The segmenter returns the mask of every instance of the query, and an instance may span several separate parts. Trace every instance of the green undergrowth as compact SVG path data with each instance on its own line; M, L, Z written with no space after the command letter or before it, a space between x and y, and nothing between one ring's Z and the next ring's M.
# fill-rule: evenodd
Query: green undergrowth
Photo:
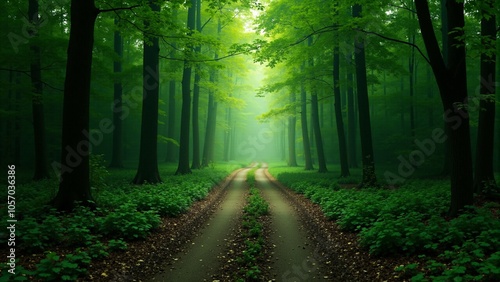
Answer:
M147 184L138 186L130 183L135 171L129 169L108 171L100 162L92 166L92 192L98 208L92 210L81 206L77 207L72 213L62 214L45 205L57 189L57 180L49 180L38 182L31 182L17 185L16 196L19 200L16 209L16 247L25 254L45 252L46 256L39 264L33 273L18 267L19 275L6 277L22 279L30 276L40 280L48 281L71 280L75 277L81 277L87 272L85 265L87 255L90 260L104 260L112 252L126 251L129 241L144 239L160 225L162 217L174 217L186 212L193 203L206 197L212 188L237 167L233 165L216 165L200 170L196 170L190 175L174 176L175 167L170 165L160 165L160 173L163 182L155 185ZM71 254L57 254L51 251L55 246L76 250ZM0 244L7 246L6 236L0 236ZM52 265L55 270L49 272L48 265ZM1 208L0 214L5 215L8 213Z
M254 175L256 168L252 168L247 175L247 181L250 187L249 194L247 198L247 203L244 209L242 225L245 248L236 260L239 266L239 270L234 279L236 281L261 281L261 270L259 266L259 261L262 260L262 254L264 242L263 231L263 226L261 218L269 213L269 204L263 199L258 190L254 187L255 179Z
M450 198L448 181L438 180L414 180L408 182L396 190L341 188L337 181L325 177L321 174L294 170L290 172L287 168L271 168L270 172L281 182L298 193L303 194L313 202L319 204L327 217L337 223L343 231L358 232L359 244L374 256L409 256L420 262L401 266L396 269L401 277L415 281L500 281L500 222L499 217L500 203L488 202L480 207L469 207L461 216L451 219L445 216Z

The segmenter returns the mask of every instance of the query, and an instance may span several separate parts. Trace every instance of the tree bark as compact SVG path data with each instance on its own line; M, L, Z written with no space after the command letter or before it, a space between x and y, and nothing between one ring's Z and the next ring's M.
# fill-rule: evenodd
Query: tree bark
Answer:
M333 52L333 70L334 92L334 104L336 124L337 131L338 135L339 145L339 153L341 169L341 177L346 177L350 175L348 163L347 150L343 119L342 112L341 93L340 88L340 60L338 42L336 40ZM338 37L335 39L338 40Z
M477 136L476 159L474 186L474 192L481 193L483 189L496 185L493 166L495 127L495 101L493 98L495 94L496 60L496 56L495 52L490 56L485 52L481 52L480 73L481 78L480 93L481 97L480 104L478 130ZM496 16L494 13L494 0L487 0L485 4L489 7L481 11L483 15L481 22L481 28L482 46L486 48L490 51L496 49ZM485 16L491 16L487 19ZM493 96L488 98L488 95Z
M176 83L175 79L171 79L169 82L168 110L167 131L167 138L176 139L175 128L176 130ZM173 163L177 161L176 155L178 151L176 149L176 145L172 142L167 142L166 150L166 154L165 161L168 162ZM173 58L175 57L175 51L177 47L174 41L172 44L172 50L170 53L170 57ZM174 22L177 18L177 9L173 9L173 16Z
M305 164L305 170L312 170L314 169L312 164L311 151L311 147L308 133L307 116L307 105L306 92L305 88L303 84L301 84L301 123L303 143L304 158Z
M192 139L193 145L193 157L192 162L191 169L201 169L200 156L200 147L199 124L199 111L200 81L201 80L200 73L200 65L197 65L194 71L195 75L194 76L193 101L192 116L192 127L193 135ZM200 0L196 0L196 13L196 30L201 33L201 4ZM201 46L197 45L194 50L195 54L201 53Z
M226 128L224 132L224 140L223 159L225 162L229 161L230 153L232 131L231 114L232 116L231 109L228 105L227 107L226 112Z
M366 64L364 43L364 39L358 36L355 40L355 53L356 75L358 97L359 121L361 143L362 163L362 168L363 172L362 181L359 185L359 187L370 187L377 186L377 179L375 173L375 168L373 152L371 128L369 109L369 104L367 84L366 73ZM362 6L358 4L353 6L353 17L361 17Z
M176 91L176 81L172 79L169 83L169 87L168 110L167 133L167 138L175 139L175 132L176 110L176 97L175 99ZM168 162L172 162L172 163L176 161L176 148L174 143L168 141L167 145L167 149L165 161Z
M49 175L47 163L44 114L43 91L43 86L41 77L40 48L34 40L30 40L30 48L32 52L32 57L30 66L31 82L33 91L32 98L32 108L34 137L34 159L35 163L33 180L49 179ZM40 20L39 11L39 5L38 0L29 0L28 14L28 18L35 29L39 24ZM29 31L30 35L35 36L37 31L34 29Z
M89 111L92 53L94 38L94 25L98 13L93 0L72 0L70 9L71 19L70 35L67 53L66 75L65 79L63 105L61 163L54 162L52 166L60 169L60 181L58 193L51 203L55 208L61 211L71 211L75 206L76 202L89 206L93 206L89 180L89 156L91 145L89 138Z
M207 122L205 134L205 139L203 155L202 164L203 168L207 166L214 161L215 139L216 122L217 114L217 102L215 98L213 91L209 91L207 114ZM210 81L214 84L217 80L217 74L218 70L212 70L210 74ZM218 34L219 36L222 28L220 19L219 18L218 25ZM213 58L216 60L218 59L218 54L216 51Z
M137 173L133 181L134 184L155 183L161 182L158 168L157 153L158 119L159 93L159 41L158 37L154 37L144 34L145 37L143 57L143 95L142 112L141 135L139 162ZM149 5L152 11L159 13L161 9L159 5L151 1ZM150 26L149 22L144 23L147 29Z
M350 168L357 168L357 157L356 150L357 146L356 133L356 120L355 107L354 82L353 73L351 69L352 65L352 54L349 54L347 58L347 64L346 68L347 70L347 107L348 137L348 152L349 164Z
M295 106L294 109L291 115L288 119L288 166L293 167L294 167L298 166L296 158L296 140L295 142L296 134L296 117ZM293 89L290 93L290 103L293 105L296 101L295 90Z
M123 48L123 43L120 31L116 30L114 32L114 51L117 57L113 64L113 68L115 76L114 89L113 118L113 123L114 129L113 133L112 154L112 159L109 166L112 168L123 168L123 158L122 125L122 115L121 111L122 105L122 95L123 91L121 74L122 72ZM115 23L116 29L118 24L118 20L119 19L115 18Z
M182 78L182 98L181 121L180 137L179 158L178 167L176 173L177 175L182 174L188 174L192 172L189 165L189 153L190 135L189 133L190 127L191 88L191 79L192 69L187 60L185 59ZM191 34L195 27L195 14L196 0L191 0L191 6L188 10L187 23L187 27L190 31L189 34ZM191 50L192 46L188 46L187 49Z
M315 136L315 140L318 158L318 167L319 165L318 173L324 173L328 171L326 166L326 162L324 154L323 142L321 132L320 124L319 119L318 104L318 100L317 93L312 92L311 97L311 108L313 125L313 129Z
M448 62L446 63L441 55L432 24L427 0L415 0L416 8L422 35L427 51L432 69L438 85L443 106L446 125L446 131L449 141L451 157L451 198L449 216L456 216L464 207L473 203L473 181L469 118L466 107L467 98L465 42L463 42L464 12L463 3L458 3L453 0L448 0L446 4L449 30L458 30L448 35L448 47L453 47L448 49ZM465 105L465 107L458 106L456 105Z

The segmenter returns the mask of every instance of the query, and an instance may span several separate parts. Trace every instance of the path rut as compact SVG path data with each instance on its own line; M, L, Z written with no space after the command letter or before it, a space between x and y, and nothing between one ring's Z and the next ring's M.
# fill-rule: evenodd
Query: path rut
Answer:
M245 201L246 185L245 181L248 168L242 170L235 176L230 185L226 196L218 209L207 222L204 228L200 230L199 234L187 248L185 252L179 255L178 259L167 269L153 278L153 281L170 281L189 282L212 281L212 276L218 272L219 266L219 262L217 256L224 247L224 239L229 236L235 224L238 224L238 219Z
M261 191L263 196L270 205L270 209L272 225L272 234L270 239L275 246L272 259L273 263L272 267L275 281L297 282L302 281L327 281L322 274L319 268L318 252L314 249L301 223L298 215L279 188L272 184L266 176L264 172L265 168L261 168L256 171L255 176L256 185Z

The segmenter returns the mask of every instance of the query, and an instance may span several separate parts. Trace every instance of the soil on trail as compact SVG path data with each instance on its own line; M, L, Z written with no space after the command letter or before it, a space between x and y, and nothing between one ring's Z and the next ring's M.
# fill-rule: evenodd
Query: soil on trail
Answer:
M261 191L263 196L270 205L271 223L271 234L269 239L274 247L272 258L273 263L271 271L274 281L285 281L289 282L310 281L327 281L326 277L320 269L321 264L319 261L319 250L315 250L312 243L310 241L297 213L282 191L271 182L266 175L263 168L256 170L255 177L256 186Z
M212 276L218 272L220 267L217 257L224 245L224 241L229 237L234 225L237 224L245 201L246 185L246 175L249 169L248 168L240 171L234 178L231 183L227 188L227 194L223 200L219 208L206 223L197 236L186 249L184 253L179 254L174 263L165 267L165 271L153 277L153 281L212 281Z

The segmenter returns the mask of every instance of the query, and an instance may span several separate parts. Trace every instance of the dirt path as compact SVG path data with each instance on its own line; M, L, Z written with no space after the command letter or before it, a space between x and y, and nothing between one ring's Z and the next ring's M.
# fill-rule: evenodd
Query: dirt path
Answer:
M167 269L153 278L153 281L168 281L191 282L212 281L212 275L218 272L219 264L217 257L224 245L224 241L230 234L238 219L245 201L246 183L246 175L249 169L242 170L237 174L228 188L228 192L219 208L206 223L204 228L200 230L199 234L186 249L184 253L180 254L175 262Z
M263 196L268 202L270 206L272 229L271 240L273 245L275 245L273 259L272 271L275 281L297 282L302 281L325 281L324 276L318 268L320 264L318 258L319 250L314 250L309 240L296 212L281 191L269 181L264 172L264 168L260 168L255 172L256 185L262 192Z

